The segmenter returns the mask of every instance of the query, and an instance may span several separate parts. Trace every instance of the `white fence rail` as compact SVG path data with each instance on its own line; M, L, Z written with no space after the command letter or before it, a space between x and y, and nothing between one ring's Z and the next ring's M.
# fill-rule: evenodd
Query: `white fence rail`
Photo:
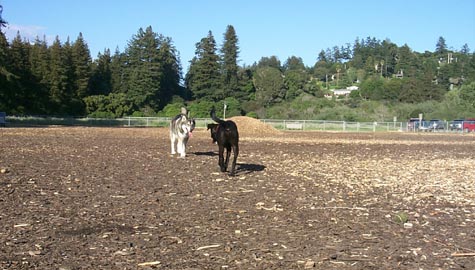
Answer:
M41 126L54 125L77 126L111 126L134 127L165 127L169 126L171 118L167 117L128 117L113 119L87 118L82 118L42 117L36 117L30 116L26 117L6 116L6 126L14 126L18 127L25 126ZM408 122L357 122L337 121L315 120L290 120L268 119L261 119L261 121L274 127L279 130L330 131L363 132L374 132L383 131L387 132L396 131L408 131ZM205 128L208 123L214 123L210 118L195 118L197 128ZM447 128L439 131L449 131Z
M270 125L278 129L287 130L310 130L333 131L344 131L365 132L370 131L374 132L379 131L404 131L407 127L407 123L399 122L357 122L337 121L315 120L285 120L263 119L261 121Z

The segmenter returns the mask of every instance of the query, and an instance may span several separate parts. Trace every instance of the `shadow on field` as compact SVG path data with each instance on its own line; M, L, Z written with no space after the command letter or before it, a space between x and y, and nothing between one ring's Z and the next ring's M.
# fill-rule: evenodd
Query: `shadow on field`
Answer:
M195 155L200 156L217 156L218 154L217 152L209 151L205 152L194 152Z
M237 163L237 167L236 172L238 174L247 174L253 172L263 171L266 167L264 165L256 164L251 164Z

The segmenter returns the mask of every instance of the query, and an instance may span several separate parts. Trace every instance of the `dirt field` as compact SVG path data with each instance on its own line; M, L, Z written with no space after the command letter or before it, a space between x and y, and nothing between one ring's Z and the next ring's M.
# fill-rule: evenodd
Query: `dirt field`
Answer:
M185 160L171 156L167 129L157 128L0 128L0 269L352 269L475 269L475 135L446 134L278 132L271 129L261 130L238 123L241 139L237 176L231 177L219 172L217 150L205 129L196 130L190 141Z

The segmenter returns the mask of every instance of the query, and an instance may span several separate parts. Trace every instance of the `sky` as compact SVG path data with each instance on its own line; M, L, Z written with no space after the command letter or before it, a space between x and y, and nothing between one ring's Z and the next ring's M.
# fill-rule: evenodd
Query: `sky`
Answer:
M354 0L325 1L319 0L294 0L290 1L276 0L188 0L136 0L132 1L112 0L0 0L3 10L2 18L8 22L8 28L3 30L10 42L20 30L21 36L33 42L36 37L45 37L50 46L57 35L63 44L68 38L73 43L81 32L94 59L106 49L110 49L113 54L117 48L123 53L128 43L139 30L151 26L154 32L171 38L180 56L184 73L188 70L189 62L195 55L196 44L211 31L219 49L224 41L224 34L228 25L232 25L237 33L239 50L238 65L251 65L264 57L277 56L283 65L290 56L300 57L306 66L313 67L320 51L339 46L353 45L357 38L373 37L379 40L387 39L399 46L406 44L414 51L420 52L429 51L433 52L440 36L444 38L449 49L459 51L466 43L471 52L475 52L475 0L400 0L396 1Z

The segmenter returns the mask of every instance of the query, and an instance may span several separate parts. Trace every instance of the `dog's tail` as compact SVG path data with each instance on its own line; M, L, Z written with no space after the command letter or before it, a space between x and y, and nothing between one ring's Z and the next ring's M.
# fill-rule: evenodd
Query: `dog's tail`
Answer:
M210 115L213 121L214 121L218 123L223 123L225 122L221 119L219 119L216 115L216 114L215 110L214 105L211 110Z

